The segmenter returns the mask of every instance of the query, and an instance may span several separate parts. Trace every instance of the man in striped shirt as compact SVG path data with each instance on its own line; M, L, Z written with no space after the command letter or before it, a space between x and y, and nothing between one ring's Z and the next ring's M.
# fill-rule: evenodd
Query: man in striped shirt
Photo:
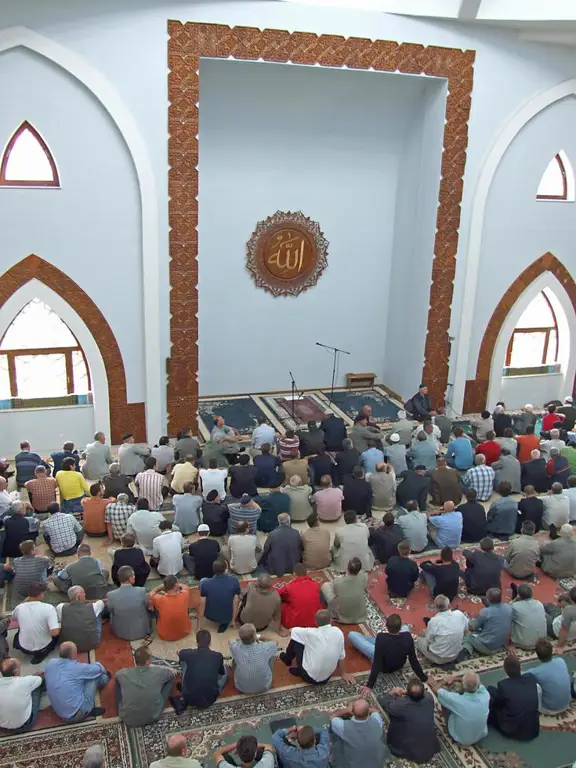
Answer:
M290 429L286 431L285 436L280 436L278 440L278 452L280 460L284 462L288 460L292 457L292 450L299 450L300 438L295 434L294 430Z
M148 502L151 510L159 510L167 493L168 489L164 487L164 477L159 473L155 469L157 461L154 457L148 457L145 462L146 470L137 474L135 480L139 498L145 498Z
M229 504L228 506L230 515L229 519L228 528L230 534L235 534L237 524L241 521L246 521L249 525L249 533L255 535L257 530L257 522L261 513L261 508L248 494L244 494L241 498L240 503Z
M13 587L15 590L17 597L24 601L28 595L28 590L30 585L35 582L46 583L48 575L53 571L54 565L53 561L47 557L37 555L35 542L31 540L26 540L20 544L20 549L22 553L21 557L15 558L12 564L12 568L14 575Z

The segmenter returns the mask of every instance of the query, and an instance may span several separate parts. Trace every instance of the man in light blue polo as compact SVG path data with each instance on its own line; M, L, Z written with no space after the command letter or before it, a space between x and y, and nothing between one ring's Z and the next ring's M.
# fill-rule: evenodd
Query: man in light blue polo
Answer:
M480 677L476 673L470 672L463 675L462 680L463 693L457 693L442 687L437 690L438 700L442 707L450 713L448 717L448 730L453 740L461 745L473 745L488 734L487 720L489 712L490 698L488 691L480 682ZM454 682L456 678L448 678L449 682Z
M60 647L60 657L49 661L45 669L45 681L49 700L54 710L59 717L68 722L78 722L89 716L95 717L104 714L104 708L95 706L95 697L97 689L102 688L108 683L109 677L101 663L84 663L79 661L77 648L74 642L63 642Z
M368 442L368 447L365 451L361 453L360 459L361 465L365 473L375 473L377 465L384 462L384 452L378 448L376 441L370 440Z
M461 471L465 471L473 466L474 458L474 453L470 439L466 437L462 428L456 427L453 431L455 439L449 442L445 458L449 465Z
M454 502L446 501L440 511L430 514L429 521L430 528L429 534L439 549L447 546L453 549L460 547L463 522L462 513L456 510Z

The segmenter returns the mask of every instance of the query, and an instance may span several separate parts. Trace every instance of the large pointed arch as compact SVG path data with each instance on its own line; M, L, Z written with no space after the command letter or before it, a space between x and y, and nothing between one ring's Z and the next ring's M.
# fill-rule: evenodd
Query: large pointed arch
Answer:
M0 278L0 309L11 296L29 281L36 279L47 286L71 306L89 330L98 348L104 364L108 384L111 431L111 442L120 443L125 432L133 432L137 440L146 442L145 403L127 403L126 375L122 356L116 339L109 325L101 311L89 296L71 278L54 266L36 255L31 254L5 272Z
M464 402L464 413L477 413L485 408L487 403L492 363L497 342L503 326L508 315L524 291L539 277L546 272L552 273L565 291L576 312L576 284L567 269L552 253L548 252L535 261L520 274L501 298L491 317L484 333L479 352L475 378L466 382Z

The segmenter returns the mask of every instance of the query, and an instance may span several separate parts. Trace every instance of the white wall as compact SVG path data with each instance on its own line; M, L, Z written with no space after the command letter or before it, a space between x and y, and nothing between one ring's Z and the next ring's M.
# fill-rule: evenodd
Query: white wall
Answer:
M0 411L0 432L2 436L0 451L2 457L13 457L19 450L20 441L27 439L30 443L33 451L39 453L43 458L49 456L51 452L61 449L64 442L72 441L79 450L92 441L95 430L94 409L92 405L84 406L66 406L54 408L37 408L6 411Z
M536 376L517 376L503 377L500 392L500 398L509 409L519 409L528 403L540 408L547 402L554 399L563 399L565 392L563 388L564 378L560 372L555 374L543 374Z

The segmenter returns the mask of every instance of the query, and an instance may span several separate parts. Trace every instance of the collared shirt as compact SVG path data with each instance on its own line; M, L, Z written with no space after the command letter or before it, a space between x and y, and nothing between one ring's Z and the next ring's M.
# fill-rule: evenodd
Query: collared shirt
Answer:
M449 443L446 455L446 460L453 458L455 467L461 470L465 470L471 467L473 463L473 453L472 444L469 438L465 437L458 437Z
M361 464L366 474L367 473L372 473L376 472L376 465L384 461L384 454L380 449L373 447L368 449L361 454Z
M241 594L240 582L234 575L225 573L226 574L215 574L212 578L204 579L200 582L200 596L206 598L205 613L206 618L218 624L226 624L232 621L234 598Z
M151 630L151 620L148 605L147 590L143 587L138 587L128 584L123 584L119 588L108 593L107 598L107 606L110 612L111 629L114 635L125 640L134 640L142 638L149 634Z
M184 461L184 462L176 464L173 469L171 484L172 488L178 493L180 494L184 492L184 485L189 482L193 483L195 486L197 483L199 471L190 461ZM216 470L216 472L226 472L226 470Z
M18 596L22 598L27 597L28 588L31 583L36 582L46 583L47 579L48 568L52 565L52 560L47 557L32 555L24 555L13 560L12 567L15 574L14 583L14 587Z
M36 478L27 482L24 487L30 492L33 508L38 512L45 512L49 504L56 502L56 497L57 481L52 477L45 477L43 478Z
M115 678L120 687L121 693L121 699L119 709L119 716L128 726L137 727L146 725L157 721L162 715L164 708L164 699L162 695L162 687L174 679L174 672L167 667L149 666L122 669L115 673Z
M439 548L447 546L455 548L460 546L463 521L461 512L455 510L451 512L443 512L442 514L431 516L429 519L430 524L436 529L436 543Z
M188 535L196 532L200 522L200 508L202 504L202 497L198 495L194 495L190 493L186 493L181 495L175 495L173 498L173 505L175 512L174 521L184 536Z
M272 663L278 650L276 642L255 642L248 645L239 640L230 642L230 650L234 663L234 684L238 691L245 694L261 693L269 689L272 683Z
M332 674L340 661L345 658L344 635L340 629L331 625L306 628L296 627L291 630L291 639L304 645L304 649L302 665L304 669L313 680L320 682L327 680Z
M539 600L533 599L527 599L523 600L517 600L512 603L512 621L511 638L513 643L519 647L525 649L533 649L538 638L547 636L547 626L545 609L543 605Z
M418 552L422 551L426 546L428 541L427 516L425 512L413 511L406 511L401 508L398 513L397 523L402 529L404 538L409 541L411 550Z
M281 614L281 599L278 593L275 589L261 589L258 584L253 582L248 588L246 594L246 600L241 611L241 619L242 623L251 623L260 631L267 627L273 621L279 621Z
M145 463L144 459L149 456L149 450L133 443L124 443L118 447L118 461L121 473L130 476L134 476L145 471Z
M81 473L73 470L62 470L57 473L56 478L61 500L77 499L89 493L89 487L87 481Z
M553 524L559 529L564 524L569 523L570 511L570 503L568 498L564 493L558 494L553 494L542 498L544 507L543 520L549 526Z
M138 473L135 478L135 484L138 490L138 494L140 498L144 498L148 500L151 510L159 510L163 503L162 490L164 482L163 476L154 469L149 469L144 472Z
M245 521L249 523L249 533L255 535L257 527L257 522L261 513L261 509L259 505L255 504L243 505L238 503L228 505L229 515L228 529L231 534L235 533L238 522Z
M458 610L447 610L439 613L431 618L425 633L428 641L428 648L434 655L440 658L450 660L454 659L458 654L462 647L462 642L465 631L468 625L468 620L464 613Z
M48 696L55 713L64 720L70 720L79 712L85 701L84 688L86 680L96 680L107 671L99 662L93 663L84 663L70 659L58 658L49 660L45 669L45 678Z
M75 462L75 467L76 471L80 471L80 457L77 451L75 449L74 451L62 450L63 451L53 452L50 456L53 462L53 474L55 474L62 469L62 463L65 458L73 458Z
M490 700L490 695L484 686L480 685L475 692L456 693L441 687L436 694L441 705L450 711L448 722L448 730L455 742L465 745L473 745L488 734L487 722Z
M274 753L267 749L265 749L260 760L251 767L254 768L273 768L276 764ZM179 768L176 765L162 764L160 762L151 764L150 768ZM226 760L221 760L216 768L227 768L231 764ZM195 768L193 765L191 766L186 766L186 768Z
M35 478L35 468L40 465L45 466L50 473L52 468L36 453L28 451L22 451L15 456L16 478L18 486L23 486L27 482Z
M174 460L174 449L169 445L160 445L162 446L153 447L150 455L156 459L156 464L155 468L157 471L162 473L166 471L167 466L173 464Z
M172 575L176 575L183 569L183 563L182 550L184 541L181 533L176 531L168 530L163 532L153 540L153 557L159 560L157 567L158 572L163 576Z
M359 720L353 717L345 719L338 717L331 720L330 728L336 738L333 744L333 763L344 768L355 768L359 766L382 766L386 757L389 756L383 737L383 721L381 715L373 711L365 720Z
M287 729L279 729L273 735L272 741L282 765L291 768L328 768L329 764L330 746L330 738L329 731L325 729L320 730L316 728L316 733L319 738L315 744L309 748L303 749L296 743L291 742L286 739L289 732Z
M343 493L341 489L337 487L331 487L317 491L312 498L316 505L316 511L319 519L323 521L331 521L336 520L342 515L342 503L344 499Z
M283 462L290 459L292 450L299 448L300 440L298 436L291 438L285 437L287 436L283 436L278 439L278 447L279 457Z
M21 727L27 722L31 715L32 709L32 691L38 688L42 683L42 677L38 675L25 675L12 677L0 678L0 728L13 730Z
M253 445L255 449L261 449L261 446L267 442L273 448L276 435L274 428L270 425L266 424L262 424L253 430L252 437Z
M493 491L495 475L495 471L490 467L485 465L477 465L468 469L463 478L463 483L469 488L474 488L477 493L477 499L480 501L487 501L491 496Z
M120 540L123 534L126 533L128 521L130 517L136 510L134 505L116 501L116 502L107 505L105 509L104 519L105 523L111 525L113 538Z
M47 520L43 524L42 531L50 537L50 548L57 554L65 551L75 546L77 538L76 534L82 531L82 527L73 515L60 512L54 514Z
M112 498L103 498L99 496L92 496L82 500L83 516L83 526L86 532L92 534L102 534L106 532L105 515L105 511L108 505L116 500Z
M568 708L572 700L571 687L572 679L564 659L559 657L554 657L550 661L539 664L524 671L523 675L532 674L542 689L542 708L552 712L562 711Z
M153 539L160 534L159 524L166 518L158 511L144 510L137 510L131 514L127 524L127 530L135 535L139 544L149 556L152 552Z
M488 648L494 651L503 648L511 629L512 613L512 605L505 603L494 604L489 605L481 610L476 618L471 623L471 628L480 641Z

